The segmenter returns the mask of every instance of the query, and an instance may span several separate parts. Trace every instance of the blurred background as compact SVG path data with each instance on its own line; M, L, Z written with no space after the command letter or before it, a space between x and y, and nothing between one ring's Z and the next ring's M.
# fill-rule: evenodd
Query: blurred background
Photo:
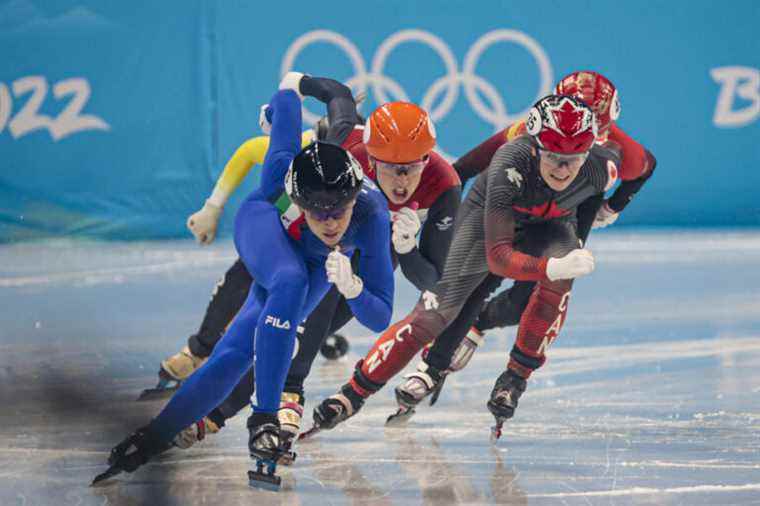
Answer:
M269 100L282 74L291 69L348 82L355 92L367 91L366 114L381 102L403 98L426 106L437 124L441 151L453 159L520 116L562 76L579 68L600 71L617 85L623 106L619 125L658 157L658 171L616 225L719 227L760 225L760 201L753 192L760 182L760 39L757 34L760 5L752 0L723 3L686 1L646 2L626 7L614 2L560 2L370 1L359 4L288 2L209 1L105 2L98 0L0 0L0 217L0 242L64 236L116 239L189 238L184 226L187 215L199 208L230 155L245 139L260 134L257 122L259 106ZM324 107L309 98L305 104L307 124L323 113ZM240 200L258 181L256 169L236 197ZM229 235L233 211L225 213L221 236Z

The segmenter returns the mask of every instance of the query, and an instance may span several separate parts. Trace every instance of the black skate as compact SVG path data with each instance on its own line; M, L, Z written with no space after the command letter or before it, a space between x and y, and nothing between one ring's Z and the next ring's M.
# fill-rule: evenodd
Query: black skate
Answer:
M446 374L422 361L418 365L418 370L405 376L406 380L403 384L396 387L395 392L398 408L397 412L389 416L386 421L386 426L400 426L406 424L414 414L416 406L426 397L432 394L442 386Z
M298 440L308 439L323 429L331 429L355 414L360 410L363 405L365 399L355 392L349 383L342 387L340 392L326 399L319 405L315 408L313 413L314 425L311 429L299 435Z
M143 427L125 439L111 450L108 460L109 468L103 473L95 477L91 485L95 485L100 482L115 476L123 472L133 472L153 457L167 450L172 446L170 442L164 442L159 439L150 431L149 427Z
M494 442L501 438L503 423L514 416L514 412L518 405L518 400L526 388L527 382L516 373L508 369L499 376L492 391L490 399L487 404L488 409L494 416L496 421L495 425L491 430L491 441Z
M251 458L255 461L256 470L248 470L249 486L274 491L279 491L281 483L281 478L275 474L277 463L282 454L282 449L280 445L280 427L275 415L260 413L254 413L248 418L249 438L249 450Z
M154 388L144 389L136 401L149 401L168 398L172 396L177 390L181 384L181 381L174 378L161 367L158 372L159 380L157 384Z

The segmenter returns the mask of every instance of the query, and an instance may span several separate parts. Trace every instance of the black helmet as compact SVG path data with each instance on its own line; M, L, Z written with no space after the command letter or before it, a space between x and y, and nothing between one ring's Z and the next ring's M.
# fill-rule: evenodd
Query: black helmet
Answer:
M315 141L303 148L293 159L285 179L285 189L292 202L305 210L328 210L343 206L355 198L362 185L363 171L358 161L347 151L336 145L320 141Z

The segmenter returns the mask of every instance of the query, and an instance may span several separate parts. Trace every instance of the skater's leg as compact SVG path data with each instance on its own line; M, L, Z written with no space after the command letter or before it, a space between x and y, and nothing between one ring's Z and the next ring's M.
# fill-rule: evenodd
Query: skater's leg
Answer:
M516 325L518 324L532 292L535 286L535 282L529 281L515 281L513 285L508 289L501 292L487 302L480 313L474 326L482 333L495 328L501 328Z
M216 344L222 337L226 328L240 309L245 301L253 280L241 259L237 259L215 287L199 330L188 339L188 346L193 355L200 357L208 357Z
M527 306L522 315L518 329L516 342L510 354L509 368L527 380L532 371L544 364L546 350L557 337L566 318L569 298L573 279L552 281L544 280L537 283L532 293ZM574 223L569 222L553 222L545 225L537 231L528 232L532 236L540 236L540 243L546 243L541 256L559 258L578 248L579 244Z
M227 397L253 363L254 335L258 354L262 358L257 364L269 383L263 396L259 388L259 409L273 414L277 411L281 389L292 352L295 335L295 322L300 321L309 287L309 274L300 252L283 230L276 208L264 202L246 201L237 214L235 241L239 253L250 273L257 279L242 309L210 357L208 362L187 380L152 424L156 432L170 440L180 431L207 414ZM257 231L255 235L241 220L256 224ZM265 234L267 241L258 240Z
M513 416L520 397L526 389L526 381L534 370L541 366L546 360L545 351L558 335L566 317L567 305L573 280L560 280L554 281L544 280L537 283L521 319L516 342L511 352L507 370L502 373L497 380L487 406L496 419L493 435L498 438L503 422ZM558 258L562 257L579 246L575 225L569 222L553 222L527 229L523 244L527 243L532 247L543 247L543 256Z
M255 332L262 306L262 300L265 295L260 287L254 286L240 313L216 347L208 361L185 381L166 406L151 424L152 429L164 439L171 440L181 430L203 417L219 404L232 390L251 365L253 354L253 341L250 336Z
M477 318L483 307L485 299L500 286L503 279L490 273L468 299L457 317L435 340L429 350L425 359L425 363L442 371L448 369L455 350L457 349L468 330Z
M252 278L239 258L225 274L221 281L215 286L212 297L199 330L188 339L188 344L179 352L162 361L159 373L159 386L153 391L149 390L143 395L149 397L155 394L159 394L161 389L170 387L172 381L180 381L185 379L204 363L223 334L226 328L245 302L252 283Z
M303 395L303 382L310 372L311 366L319 352L320 347L329 332L335 312L342 297L334 285L308 317L304 323L298 326L298 350L290 365L285 386L285 391Z

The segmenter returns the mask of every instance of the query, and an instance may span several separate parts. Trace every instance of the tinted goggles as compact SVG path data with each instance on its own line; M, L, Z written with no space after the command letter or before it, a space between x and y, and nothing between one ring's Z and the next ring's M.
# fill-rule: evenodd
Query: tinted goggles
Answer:
M425 158L415 161L407 163L391 163L375 159L377 169L385 174L393 176L400 176L404 175L409 176L416 176L423 170L427 163L429 158L426 156Z
M343 218L348 210L349 210L349 206L342 207L328 210L305 210L305 213L312 219L316 221L324 222L330 219L335 220L339 220Z
M582 164L588 156L589 152L578 153L574 154L563 154L542 149L540 150L541 156L555 166L559 166L564 164L573 165Z

